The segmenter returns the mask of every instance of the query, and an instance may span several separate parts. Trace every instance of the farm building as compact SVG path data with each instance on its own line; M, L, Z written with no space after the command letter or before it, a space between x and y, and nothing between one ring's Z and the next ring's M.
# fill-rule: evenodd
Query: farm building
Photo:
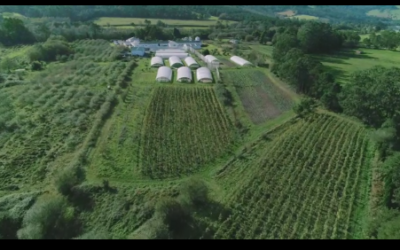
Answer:
M154 56L156 57L152 57L150 66L153 67L160 67L164 65L163 59L160 57Z
M207 61L208 62L210 63L215 61L218 62L219 60L213 56L211 55L206 55L205 58Z
M144 56L145 54L145 50L144 48L136 47L132 47L131 50L131 54L134 56Z
M252 64L248 61L240 57L236 56L233 56L229 59L232 61L237 64L241 66L251 66Z
M172 78L172 72L171 68L165 66L161 66L158 70L156 78L156 81L161 82L170 82Z
M178 68L177 73L177 80L180 82L191 82L192 80L192 73L189 67L184 67L186 66Z
M199 64L191 57L186 57L184 60L188 67L193 68L198 68L199 66Z
M161 50L157 50L155 56L157 56L166 59L164 58L168 58L172 56L175 56L182 59L186 58L189 54L183 50L181 49L165 49Z
M180 59L178 58L180 57L175 56L171 56L170 58L169 56L169 61L170 67L178 68L182 66L183 66L183 65Z
M197 81L199 82L203 82L201 83L207 82L209 83L213 81L212 75L210 70L206 67L201 67L196 70Z

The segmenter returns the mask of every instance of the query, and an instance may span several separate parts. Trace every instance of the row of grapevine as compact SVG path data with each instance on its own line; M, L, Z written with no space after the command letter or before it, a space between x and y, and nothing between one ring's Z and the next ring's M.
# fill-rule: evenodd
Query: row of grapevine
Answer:
M282 138L278 137L265 144L265 148L255 149L260 152L257 158L245 161L239 159L231 163L239 169L231 171L232 175L227 174L217 179L225 183L230 183L227 179L231 177L235 179L242 177L240 188L234 190L227 201L232 210L231 216L221 221L219 229L216 231L215 238L236 238L240 239L263 238L277 239L312 238L348 238L351 234L350 227L352 212L358 204L355 201L356 188L360 180L360 172L365 165L361 164L360 160L367 144L367 140L361 127L328 115L316 114L314 118L306 121L302 120L286 131ZM245 174L239 164L248 166L254 174Z
M141 161L142 174L158 178L177 176L195 172L203 165L222 155L231 144L233 139L232 128L219 103L216 98L212 88L205 88L201 87L193 88L158 87L154 91L153 97L148 108L146 117L143 126Z

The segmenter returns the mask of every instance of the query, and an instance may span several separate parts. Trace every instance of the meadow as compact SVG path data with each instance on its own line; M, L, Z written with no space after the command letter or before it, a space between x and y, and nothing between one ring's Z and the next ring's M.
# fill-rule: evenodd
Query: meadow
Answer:
M339 80L344 83L348 81L349 75L354 72L360 70L364 70L378 65L386 67L397 67L400 62L400 52L396 51L384 50L373 49L359 48L363 53L359 55L355 54L355 50L345 50L335 54L322 56L316 56L316 58L338 75Z

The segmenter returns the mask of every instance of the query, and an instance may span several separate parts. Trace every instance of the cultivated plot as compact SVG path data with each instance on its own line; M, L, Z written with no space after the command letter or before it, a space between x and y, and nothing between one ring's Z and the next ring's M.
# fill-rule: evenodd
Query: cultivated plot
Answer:
M174 177L195 172L205 164L210 162L224 153L233 141L233 128L215 96L213 88L201 87L186 88L182 87L158 87L155 90L144 121L142 132L141 171L144 174L155 178Z
M356 218L364 208L368 199L368 171L370 167L368 153L368 139L365 135L363 127L354 124L332 116L316 114L309 121L301 120L283 130L280 134L263 141L252 151L232 162L217 178L228 188L230 194L227 198L227 202L233 209L231 216L224 220L216 231L215 238L225 238L292 239L301 238L324 239L337 239L350 238L355 234L360 218Z
M231 70L223 73L223 80L225 83L234 85L246 111L250 118L254 124L259 124L271 119L275 118L285 111L289 110L292 106L293 102L289 96L284 93L276 86L270 80L262 71L255 69L243 69L235 71Z

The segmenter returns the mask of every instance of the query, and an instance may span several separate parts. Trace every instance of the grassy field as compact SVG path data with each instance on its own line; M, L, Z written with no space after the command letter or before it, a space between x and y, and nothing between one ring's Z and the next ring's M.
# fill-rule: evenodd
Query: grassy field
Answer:
M147 20L151 21L152 24L156 24L159 20L170 26L183 27L194 27L199 28L203 27L203 28L215 25L219 21L214 18L207 20L187 20L165 19L156 19L148 18ZM143 18L125 18L105 17L101 17L93 21L98 25L105 26L109 25L112 26L130 26L133 22L137 26L145 25L144 21L147 19ZM227 21L231 23L235 21Z
M232 210L232 214L220 223L215 230L215 238L258 239L292 239L299 238L326 239L351 238L355 237L360 229L360 218L366 211L369 190L368 185L370 157L368 149L368 139L362 127L328 115L316 115L312 119L290 123L271 134L266 135L264 139L244 152L242 156L231 162L219 174L217 178L224 187L226 194L226 202Z
M397 67L400 62L400 52L396 51L383 50L371 49L366 49L362 48L363 53L359 55L355 54L355 50L347 50L333 55L319 56L317 57L324 65L328 67L336 73L339 78L342 82L346 82L350 74L358 70L364 70L378 65L386 67Z
M384 11L378 10L372 10L366 13L366 15L370 16L374 16L379 17L386 18L394 20L399 20L400 18L400 6L396 6L397 8L398 9L382 10Z
M287 18L292 18L292 19L294 18L302 20L318 20L319 18L314 16L308 15L293 15L295 16L291 16Z

